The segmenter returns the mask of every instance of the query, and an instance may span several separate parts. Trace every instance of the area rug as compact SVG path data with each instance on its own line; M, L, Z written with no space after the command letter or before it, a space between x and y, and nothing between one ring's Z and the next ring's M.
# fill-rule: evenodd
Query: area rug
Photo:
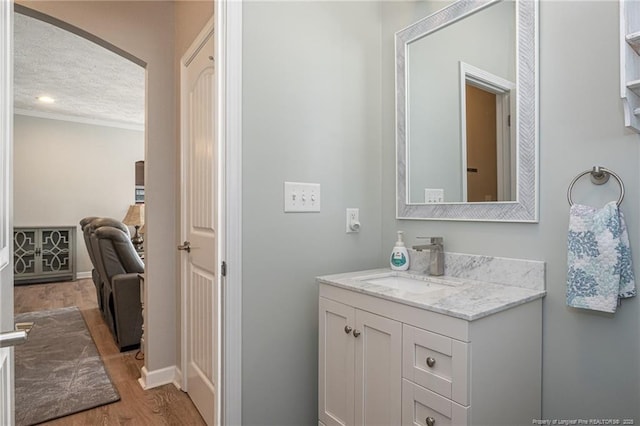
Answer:
M27 313L16 315L15 322L33 321L35 324L29 335L27 342L15 347L15 386L16 426L32 425L114 402L119 400L120 396L112 383L82 316L77 307Z

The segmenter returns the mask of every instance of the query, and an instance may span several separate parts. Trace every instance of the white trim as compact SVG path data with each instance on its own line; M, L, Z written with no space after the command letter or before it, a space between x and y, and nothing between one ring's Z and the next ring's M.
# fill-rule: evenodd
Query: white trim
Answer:
M226 157L225 162L224 194L226 199L225 208L226 225L224 231L226 238L226 247L221 257L227 264L227 277L223 280L222 331L222 367L219 397L220 417L216 421L222 425L242 425L242 219L242 20L243 0L220 0L215 3L217 8L214 13L216 31L217 73L217 87L219 95L218 111L222 145Z
M156 370L150 371L147 370L146 366L141 367L141 376L138 380L138 382L143 389L146 390L161 386L168 384L174 384L179 389L180 387L174 383L178 375L178 370L176 366L171 366Z
M173 382L173 383L176 388L184 391L181 386L183 379L182 370L178 367L176 366L175 376Z
M117 121L98 119L62 114L22 109L15 109L13 114L18 115L27 116L46 119L70 122L116 128L128 130L141 131L145 131L145 124L126 123Z
M85 272L80 272L76 273L76 279L88 279L92 278L92 272L90 271L83 271Z
M186 221L186 192L184 189L184 185L187 180L187 176L185 170L185 162L187 156L185 144L185 141L188 136L185 123L185 112L187 105L187 101L184 92L184 88L186 85L186 75L184 62L181 59L180 68L180 140L180 167L179 171L180 177L180 219L179 223L180 231L180 241L186 241L187 232ZM179 327L181 331L180 338L181 370L187 372L187 348L188 340L185 332L186 324L188 324L187 311L187 295L185 283L187 278L184 256L180 256L180 300L181 306L181 311ZM188 390L186 374L181 377L180 385L183 391L187 392Z
M1 271L6 267L10 265L9 258L10 260L10 250L8 246L4 246L6 247L0 248L0 271Z
M0 65L5 67L0 71L0 121L0 155L0 271L13 266L13 160L13 57L13 12L14 2L10 0L0 4L0 18L2 25L0 32ZM12 389L11 400L15 395ZM4 295L12 297L12 293ZM13 369L9 372L13 376ZM13 413L11 413L11 419L13 419Z
M186 52L182 57L181 63L186 67L192 62L196 55L204 45L207 41L209 37L213 35L214 31L213 16L207 22L201 31L198 35L194 40Z

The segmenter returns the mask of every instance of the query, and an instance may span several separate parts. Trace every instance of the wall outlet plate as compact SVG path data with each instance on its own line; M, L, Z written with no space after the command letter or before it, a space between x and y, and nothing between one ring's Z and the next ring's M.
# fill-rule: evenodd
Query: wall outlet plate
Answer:
M284 182L284 212L320 212L320 184L314 183Z
M359 212L359 208L346 208L346 233L356 233L360 231Z

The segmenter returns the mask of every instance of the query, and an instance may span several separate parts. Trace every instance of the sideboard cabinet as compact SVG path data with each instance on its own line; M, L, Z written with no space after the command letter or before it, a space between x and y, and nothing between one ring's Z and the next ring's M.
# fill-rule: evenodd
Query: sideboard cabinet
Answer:
M76 226L72 227L14 227L14 281L15 285L55 281L76 280L76 265L75 260L76 246Z

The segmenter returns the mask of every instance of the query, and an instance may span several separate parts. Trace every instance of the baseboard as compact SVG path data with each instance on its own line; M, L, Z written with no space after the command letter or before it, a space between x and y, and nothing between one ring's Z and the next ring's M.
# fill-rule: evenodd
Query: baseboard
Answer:
M177 389L182 390L183 377L181 369L180 370L177 366L175 369L175 376L173 381L174 387L175 385Z
M87 279L92 278L92 273L91 271L88 271L84 272L80 272L76 273L76 279Z
M146 367L142 367L141 372L141 377L137 380L141 386L145 390L168 384L175 384L178 374L177 366L172 366L149 372Z

